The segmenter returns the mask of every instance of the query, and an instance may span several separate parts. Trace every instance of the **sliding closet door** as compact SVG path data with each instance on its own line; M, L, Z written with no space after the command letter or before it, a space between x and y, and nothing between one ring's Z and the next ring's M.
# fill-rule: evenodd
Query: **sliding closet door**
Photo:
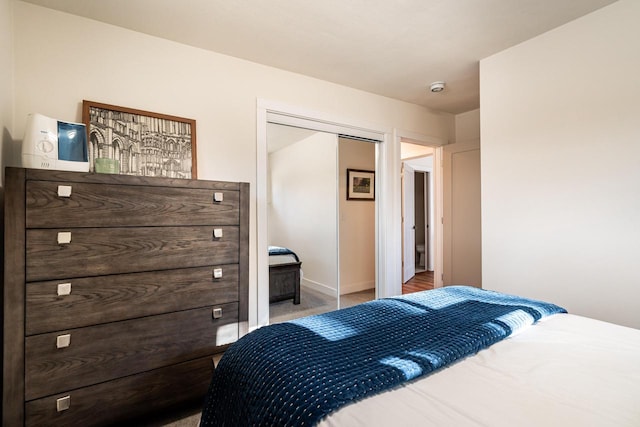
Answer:
M268 241L269 245L289 248L297 254L301 263L300 304L295 304L290 300L270 303L270 323L337 309L338 284L337 165L337 138L336 134L306 130L279 125L268 125L268 165Z
M371 199L355 199L347 197L347 170L356 170L370 172L375 172L376 144L368 141L358 140L341 136L339 140L339 233L340 255L340 293L341 297L340 306L344 307L360 302L375 299L375 290L376 268L375 256L376 252L375 225L376 201Z

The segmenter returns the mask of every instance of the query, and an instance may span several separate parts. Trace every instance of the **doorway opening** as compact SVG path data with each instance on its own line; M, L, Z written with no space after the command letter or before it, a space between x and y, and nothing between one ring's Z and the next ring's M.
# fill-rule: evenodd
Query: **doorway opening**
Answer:
M376 127L366 123L270 101L258 99L256 111L257 148L256 153L256 222L255 273L254 280L250 283L249 322L240 326L240 334L245 333L260 326L269 324L268 248L266 191L267 167L266 129L269 122L353 136L379 142L375 144L375 298L396 296L402 293L402 273L401 168L400 146L402 141L435 147L434 164L440 165L441 148L448 140L393 128ZM440 253L436 251L434 287L442 287L441 272L443 267ZM434 174L435 198L441 199L442 175L439 166ZM435 244L439 249L442 244L441 224L439 220L435 227ZM442 214L440 204L436 203L436 218L441 218Z
M439 199L438 184L436 179L438 170L434 166L440 163L434 160L441 155L440 149L408 142L401 142L402 160L402 211L403 269L402 290L403 294L436 288L435 272L442 255L438 249L437 239L439 227L436 218L440 218L441 206L437 204Z
M414 205L416 257L415 260L415 273L421 273L427 271L433 272L433 266L432 251L433 243L429 234L432 221L431 215L432 209L432 202L430 198L432 191L430 187L431 183L431 171L426 171L422 172L414 168L414 178L415 190ZM431 155L428 159L432 159Z

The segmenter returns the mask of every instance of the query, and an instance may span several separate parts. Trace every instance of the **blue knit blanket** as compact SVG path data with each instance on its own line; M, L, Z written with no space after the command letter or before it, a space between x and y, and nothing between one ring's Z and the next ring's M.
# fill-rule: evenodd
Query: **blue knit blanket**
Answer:
M562 308L548 303L462 286L454 286L397 297L377 300L344 309L260 328L241 338L226 351L215 370L202 413L200 426L298 426L315 425L326 415L346 404L392 388L410 380L421 377L491 345L551 314L567 312Z

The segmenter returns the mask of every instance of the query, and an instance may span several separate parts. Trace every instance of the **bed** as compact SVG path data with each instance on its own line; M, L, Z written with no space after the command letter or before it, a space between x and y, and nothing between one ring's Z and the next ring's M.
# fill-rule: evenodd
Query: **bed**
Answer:
M374 301L345 309L261 328L243 337L228 349L214 372L201 417L201 426L284 425L353 426L538 426L542 425L619 426L639 426L640 420L640 331L567 313L564 309L553 304L468 287L456 286Z
M292 299L294 304L300 304L300 293L301 263L296 253L288 248L277 246L269 246L269 303Z

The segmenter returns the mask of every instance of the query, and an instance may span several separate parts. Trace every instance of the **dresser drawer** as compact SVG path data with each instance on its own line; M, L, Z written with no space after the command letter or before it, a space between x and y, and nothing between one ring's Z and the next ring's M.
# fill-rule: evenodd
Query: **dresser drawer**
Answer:
M211 356L218 356L248 328L250 187L248 183L30 169L6 167L4 184L5 243L3 312L12 319L3 336L3 386L2 425L13 426L50 426L147 425L150 420L139 417L190 399L201 403L212 376ZM222 278L213 272L222 267Z
M31 335L141 317L160 313L177 311L238 301L238 264L115 275L29 283L26 287L26 335ZM214 269L216 274L222 277L214 277Z
M35 229L26 231L26 278L28 282L35 281L114 274L237 263L239 258L239 228L235 226L215 227L211 226L183 227L77 228L63 230L57 229ZM69 232L70 244L57 244L61 232ZM222 238L213 237L214 230L221 230Z
M114 185L71 182L39 181L28 181L26 185L26 228L94 227L149 226L197 225L217 224L222 225L239 225L239 191L169 187ZM59 188L71 195L59 196ZM217 192L222 201L213 201Z
M126 377L108 382L49 396L25 403L25 426L48 426L63 427L121 425L145 425L144 419L139 423L129 424L130 418L157 411L173 405L178 401L201 401L206 393L213 371L213 364L210 357L203 358ZM57 411L57 399L65 400L70 404L67 410Z
M88 327L32 336L25 338L25 390L26 400L33 400L47 395L98 383L212 354L220 350L220 346L236 341L238 337L238 303L231 303L218 306L202 308ZM62 348L56 348L57 339L69 334L69 346ZM222 317L213 319L212 308L220 308Z

